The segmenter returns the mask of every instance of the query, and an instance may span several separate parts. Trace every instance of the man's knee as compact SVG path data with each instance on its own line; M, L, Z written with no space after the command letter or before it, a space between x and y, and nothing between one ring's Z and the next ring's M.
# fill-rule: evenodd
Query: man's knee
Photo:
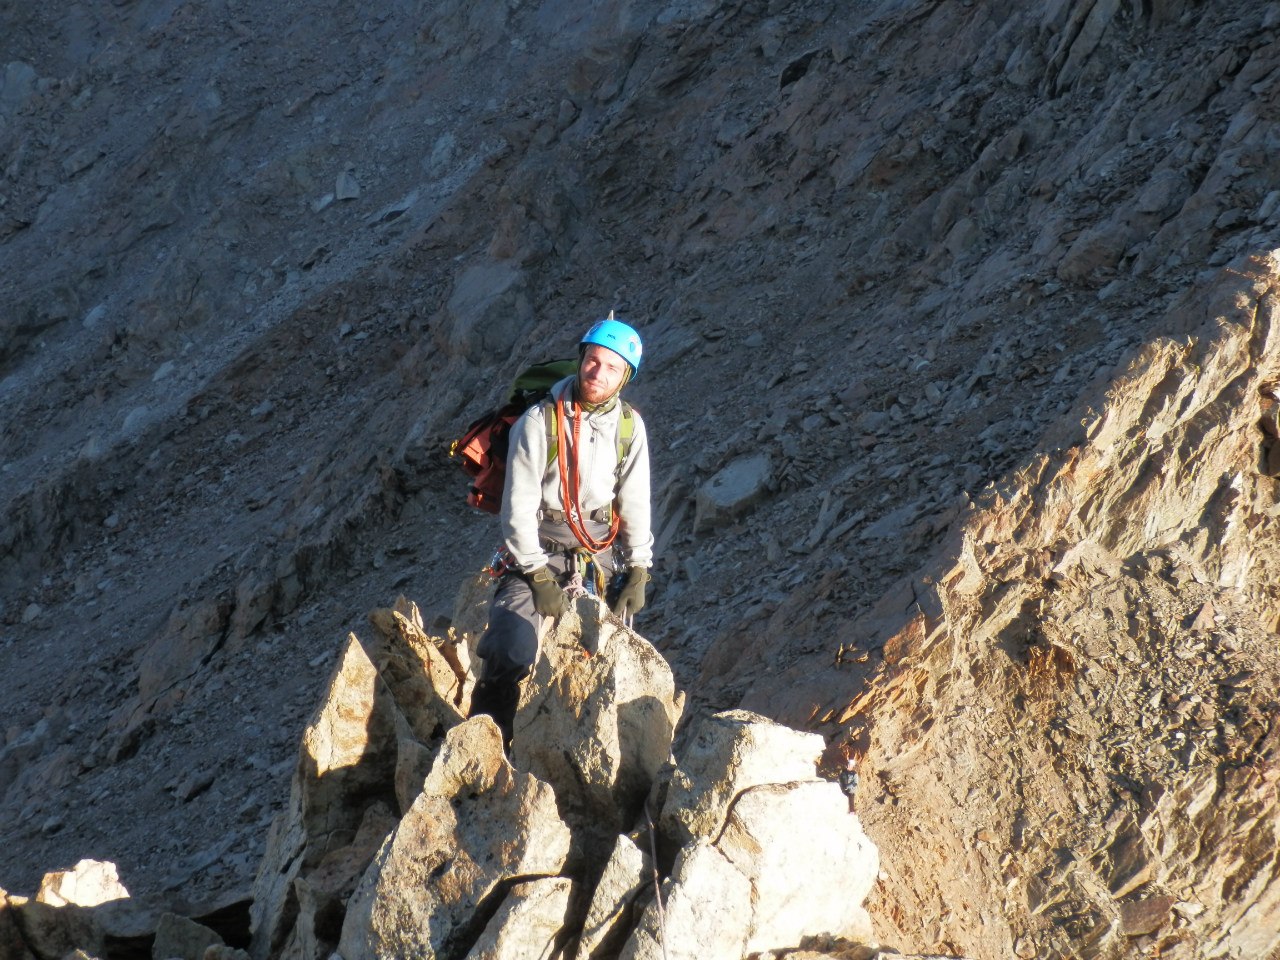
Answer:
M507 662L524 667L532 666L536 658L538 642L538 627L536 622L512 610L495 605L490 614L490 622L477 647L477 654L486 661Z

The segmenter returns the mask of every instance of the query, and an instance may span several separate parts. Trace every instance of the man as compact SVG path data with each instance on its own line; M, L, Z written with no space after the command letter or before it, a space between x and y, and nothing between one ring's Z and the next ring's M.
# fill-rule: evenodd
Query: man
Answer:
M620 390L638 373L643 347L636 331L611 315L592 326L579 343L579 372L554 384L548 398L530 408L512 427L500 519L511 570L501 577L490 608L489 625L476 650L485 663L473 694L471 714L492 715L510 742L520 683L532 671L544 618L558 618L568 607L565 587L594 583L599 594L611 577L618 586L610 598L613 611L626 619L644 607L653 543L650 525L650 475L646 431L640 416L619 398Z

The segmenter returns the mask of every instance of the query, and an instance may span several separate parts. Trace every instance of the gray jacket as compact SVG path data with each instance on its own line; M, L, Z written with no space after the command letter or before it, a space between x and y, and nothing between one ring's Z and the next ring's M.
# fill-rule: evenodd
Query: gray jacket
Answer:
M647 567L652 563L653 537L651 531L650 470L646 429L640 415L633 409L634 432L625 463L618 464L618 438L622 405L616 402L608 411L582 415L581 440L583 448L578 457L580 507L587 517L612 503L620 516L620 528L615 545L624 564ZM554 407L544 402L530 407L511 429L506 481L500 516L505 543L520 570L527 572L547 564L548 557L542 541L554 541L570 547L578 546L565 525L545 515L547 510L563 514L559 458L572 442L571 437L557 436L557 457L548 465L546 415L554 415ZM572 389L573 376L558 382L551 390L552 401ZM607 532L607 523L589 521L586 528L597 539Z

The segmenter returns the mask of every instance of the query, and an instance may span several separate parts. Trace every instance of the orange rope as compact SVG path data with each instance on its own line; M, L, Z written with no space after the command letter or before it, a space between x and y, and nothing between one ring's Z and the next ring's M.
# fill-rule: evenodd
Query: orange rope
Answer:
M565 421L564 398L563 394L556 401L556 414L560 448L558 456L562 499L567 524L575 537L584 548L593 553L602 552L612 544L619 530L620 518L617 511L611 511L611 521L609 533L604 540L598 541L588 533L581 518L579 503L578 457L581 422L581 408L574 404L572 416L573 429L572 438L572 453L570 453ZM572 470L567 461L571 455L573 459Z

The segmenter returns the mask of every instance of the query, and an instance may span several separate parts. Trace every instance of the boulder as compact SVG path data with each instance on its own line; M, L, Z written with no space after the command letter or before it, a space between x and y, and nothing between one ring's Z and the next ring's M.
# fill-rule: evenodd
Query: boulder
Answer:
M17 908L15 917L22 940L31 953L42 960L64 957L78 948L100 957L104 943L102 931L93 920L91 909L72 905L56 906L33 899L14 898L12 902Z
M554 786L564 814L574 823L616 834L632 826L658 773L669 760L673 733L684 701L677 693L669 663L645 640L620 624L595 597L582 597L544 640L542 654L522 693L513 728L512 749L514 764Z
M14 897L0 901L8 905L0 922L0 947L4 944L9 932L19 932L18 941L36 957L63 957L78 948L100 956L105 938L104 920L118 919L119 912L110 909L122 904L132 920L135 913L113 863L85 859L69 870L51 872L45 875L35 896L31 899ZM97 916L98 910L110 911L108 918ZM24 956L21 950L13 956Z
M771 477L771 463L767 452L756 452L733 460L699 488L697 493L694 526L695 531L708 529L733 520L765 496Z
M648 906L620 955L620 960L738 960L745 956L752 906L751 881L710 843L700 840L683 850L676 862L671 876L662 886L663 909L655 902Z
M183 960L202 960L208 947L224 945L222 938L215 932L190 919L169 913L161 915L151 954L153 960L169 960L174 957Z
M357 637L352 633L340 657L321 708L305 730L288 806L272 825L264 856L253 885L251 910L252 956L260 959L277 952L288 936L298 911L293 880L317 867L329 853L351 846L369 809L380 802L390 809L396 805L395 786L401 732L408 726Z
M541 960L555 956L558 941L562 938L573 887L572 881L562 877L550 877L516 885L509 893L499 909L467 956L467 960Z
M298 914L281 955L281 960L322 960L332 954L339 938L347 903L358 882L387 837L395 828L398 820L384 803L375 803L366 813L354 840L351 844L328 853L315 868L293 879L293 893Z
M632 906L640 889L651 879L653 867L651 857L626 835L619 835L591 898L579 942L578 955L583 960L608 953L611 940L626 930Z
M55 907L71 905L85 907L90 907L117 900L126 899L131 895L120 881L116 865L110 862L85 859L80 861L70 870L50 872L44 876L35 900Z
M4 889L0 887L0 956L10 960L32 960L32 955L23 939L18 923L17 908L22 899L18 898L17 902L12 901Z
M504 755L500 732L489 717L479 716L450 730L419 796L367 870L349 903L338 948L344 960L372 960L387 956L463 955L482 934L483 922L508 886L518 878L559 875L570 850L570 832L558 815L554 790L531 774L513 768Z
M365 644L366 651L393 695L398 708L418 741L424 744L440 739L445 731L464 719L460 710L466 669L450 639L428 636L418 606L401 595L393 608L378 608L368 615L376 631L375 637Z
M373 793L390 800L397 757L396 747L398 710L390 692L360 641L352 633L342 654L320 712L304 732L298 772L304 784L304 818L310 842L308 860L317 863L328 851L348 844L352 839Z
M680 852L670 878L664 883L666 956L733 957L796 949L821 940L843 943L867 942L872 938L870 919L862 904L878 876L878 854L837 785L824 780L811 779L798 782L760 784L740 791L730 805L715 838L696 836ZM649 905L621 954L625 960L662 956L663 919L656 903ZM718 779L725 782L732 771L728 763ZM780 731L766 729L765 737L780 736ZM695 801L705 795L689 795Z
M810 780L816 777L816 765L825 745L822 737L794 730L747 711L737 710L717 714L701 722L686 744L672 774L659 823L663 836L681 846L699 838L714 840L722 831L730 804L743 791L754 786Z
M751 882L752 910L746 953L753 953L797 947L808 937L823 936L852 941L869 941L873 937L869 917L862 904L874 884L879 868L878 851L865 834L859 818L848 811L847 800L836 784L823 780L786 784L768 784L745 790L732 805L723 833L716 842L717 849Z

